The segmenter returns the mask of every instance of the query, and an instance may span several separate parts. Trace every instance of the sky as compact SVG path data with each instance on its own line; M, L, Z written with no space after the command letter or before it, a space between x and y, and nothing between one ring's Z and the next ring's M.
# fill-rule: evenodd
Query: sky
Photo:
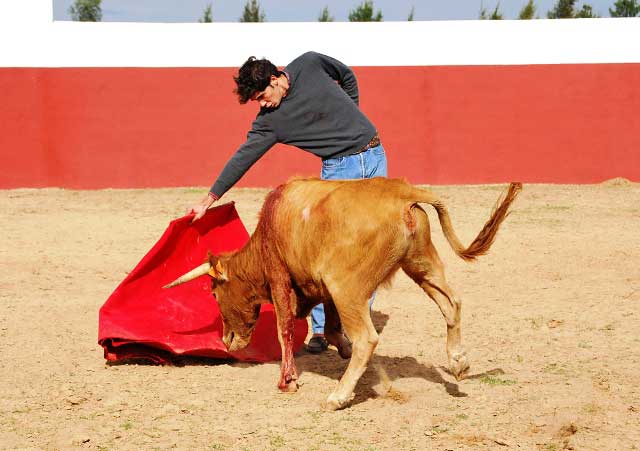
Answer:
M211 3L214 22L237 22L243 11L245 0L102 0L103 22L197 22L202 15L206 6ZM458 20L477 19L482 4L490 13L495 7L498 0L374 0L375 11L381 10L385 21L405 21L414 6L414 20ZM270 22L293 22L316 21L323 8L327 6L335 21L347 21L349 12L363 2L363 0L258 0L259 4L266 14L266 20ZM515 19L527 0L500 0L500 9L505 19ZM584 3L589 3L600 17L610 17L608 9L613 6L616 0L577 0L578 9ZM53 0L54 20L71 20L68 10L75 0ZM553 6L556 0L534 0L539 18L546 18L546 14Z

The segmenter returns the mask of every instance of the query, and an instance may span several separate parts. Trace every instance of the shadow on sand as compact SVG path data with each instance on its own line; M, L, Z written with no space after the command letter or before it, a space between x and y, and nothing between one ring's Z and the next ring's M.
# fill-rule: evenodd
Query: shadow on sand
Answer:
M355 397L350 405L358 404L373 398L389 396L401 402L406 400L407 396L394 390L391 384L395 380L405 378L419 378L435 384L441 385L451 397L464 397L468 396L465 392L461 391L459 386L447 368L440 366L426 365L409 356L403 357L391 357L374 353L367 369L361 378L355 390ZM303 347L296 356L296 364L301 375L306 372L318 374L337 380L341 378L347 367L349 360L342 359L333 347L320 355L308 354ZM239 367L248 367L256 364L252 363L192 356L176 356L167 352L165 356L167 362L176 366L206 366L233 365ZM389 319L389 315L372 310L372 321L378 333L382 332ZM481 373L467 375L464 380L479 379L488 375L497 375L504 374L503 370L497 368ZM123 360L107 364L112 365L143 364L155 365L155 362L143 359L135 359ZM274 390L277 381L274 379ZM279 364L275 362L270 364Z

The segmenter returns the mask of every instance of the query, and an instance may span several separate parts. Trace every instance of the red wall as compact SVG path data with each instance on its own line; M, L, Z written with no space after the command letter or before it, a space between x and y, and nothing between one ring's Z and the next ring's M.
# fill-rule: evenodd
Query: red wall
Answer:
M355 68L361 88L361 107L378 128L388 154L390 176L405 176L413 182L434 184L503 182L513 180L532 182L589 183L620 176L640 182L640 64L601 64L593 65L572 65ZM0 188L55 186L73 188L191 186L212 184L223 165L244 139L257 110L256 105L239 105L233 93L232 68L120 68L42 69L0 68ZM316 158L292 147L277 145L245 175L238 186L273 186L296 174L318 175L321 162Z

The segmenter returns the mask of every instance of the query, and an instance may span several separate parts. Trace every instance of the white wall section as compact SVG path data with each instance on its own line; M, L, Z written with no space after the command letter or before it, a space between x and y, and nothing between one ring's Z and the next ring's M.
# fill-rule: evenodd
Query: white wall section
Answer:
M607 19L468 21L354 23L343 22L323 23L242 23L181 24L53 22L51 0L0 0L0 67L238 67L250 55L269 57L277 65L283 65L304 51L315 50L335 57L352 66L411 66L615 63L640 62L640 18Z

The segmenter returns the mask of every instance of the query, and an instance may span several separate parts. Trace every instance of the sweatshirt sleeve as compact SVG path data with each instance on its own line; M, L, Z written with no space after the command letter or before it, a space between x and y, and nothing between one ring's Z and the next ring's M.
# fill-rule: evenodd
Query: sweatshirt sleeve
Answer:
M213 195L219 198L225 193L248 171L250 167L268 151L277 141L276 133L267 124L263 117L259 116L252 124L252 128L248 133L246 142L239 148L227 163L210 190Z
M359 106L359 93L357 81L354 73L351 68L339 61L328 56L317 53L312 53L319 61L322 68L330 77L338 82L341 87L354 102Z

